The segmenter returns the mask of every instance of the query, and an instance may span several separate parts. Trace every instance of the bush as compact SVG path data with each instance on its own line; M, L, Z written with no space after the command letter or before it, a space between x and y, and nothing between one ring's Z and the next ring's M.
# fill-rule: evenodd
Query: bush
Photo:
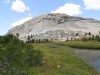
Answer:
M38 50L34 50L32 45L27 44L22 41L21 41L16 37L14 36L11 38L8 37L10 36L5 36L6 40L7 39L9 38L9 40L5 42L5 38L3 41L5 43L2 48L0 48L0 72L4 75L21 75L19 74L24 73L24 75L25 75L26 72L23 70L30 68L28 67L32 67L35 66L40 65L42 64L43 54L42 52Z

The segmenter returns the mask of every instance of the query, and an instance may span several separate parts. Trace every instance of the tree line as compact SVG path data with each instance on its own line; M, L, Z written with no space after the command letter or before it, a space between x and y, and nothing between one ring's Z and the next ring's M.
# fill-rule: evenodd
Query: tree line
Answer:
M72 38L69 40L72 41L85 41L83 42L88 41L96 41L100 42L100 30L98 35L92 35L91 32L87 33L85 33L85 35L81 37L78 35L80 34L76 33L76 37L78 36L81 38L76 39L75 37L74 39ZM65 41L69 41L68 39Z
M81 37L79 33L76 33L76 37L73 38L72 36L71 39L68 39L67 37L66 41L100 41L100 30L98 35L95 35L91 34L91 32L86 33L82 36ZM34 39L32 35L28 35L26 43L44 43L48 42L57 41L57 39L55 40L51 39L51 40L46 38L42 39ZM79 38L75 38L78 36L79 36Z
M51 42L51 41L45 38L43 39L33 39L32 35L28 35L26 43L42 43Z

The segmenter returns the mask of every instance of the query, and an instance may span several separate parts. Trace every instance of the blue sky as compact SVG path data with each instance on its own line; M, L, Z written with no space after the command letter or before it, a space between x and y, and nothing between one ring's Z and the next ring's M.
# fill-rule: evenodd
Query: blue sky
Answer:
M7 33L8 31L9 30L15 26L19 25L28 20L32 18L33 17L48 13L63 13L73 16L78 16L88 18L93 18L99 20L100 20L100 0L0 0L0 35L3 35Z

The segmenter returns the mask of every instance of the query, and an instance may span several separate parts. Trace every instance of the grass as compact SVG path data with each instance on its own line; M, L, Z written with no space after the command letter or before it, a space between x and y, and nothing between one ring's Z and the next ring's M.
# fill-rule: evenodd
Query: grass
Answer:
M33 44L35 50L36 49L37 49L43 52L44 56L44 62L42 66L35 67L31 67L31 68L26 71L28 71L28 75L100 75L95 69L84 61L72 51L70 47L66 46L65 46L64 47L64 42L63 45L57 45L57 42L56 44L54 43L35 43L37 44ZM66 45L66 42L65 44Z
M2 46L2 44L0 44L0 49Z
M79 41L75 42L77 41L70 41L66 42L61 42L55 43L59 45L67 46L75 48L86 49L100 49L100 42L95 42L91 41L85 42Z

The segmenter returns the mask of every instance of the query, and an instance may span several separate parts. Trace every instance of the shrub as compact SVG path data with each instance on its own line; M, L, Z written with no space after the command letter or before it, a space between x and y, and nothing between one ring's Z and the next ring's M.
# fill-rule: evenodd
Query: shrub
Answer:
M0 72L4 75L21 75L19 74L24 73L24 75L25 75L26 72L24 70L29 68L30 67L37 66L35 65L40 65L42 64L43 54L42 52L38 50L34 50L32 45L27 44L22 41L20 41L17 37L13 36L12 38L7 41L6 42L5 46L4 44L2 48L0 48ZM5 36L5 38L8 38L8 36ZM4 43L5 41L5 40L3 41Z

